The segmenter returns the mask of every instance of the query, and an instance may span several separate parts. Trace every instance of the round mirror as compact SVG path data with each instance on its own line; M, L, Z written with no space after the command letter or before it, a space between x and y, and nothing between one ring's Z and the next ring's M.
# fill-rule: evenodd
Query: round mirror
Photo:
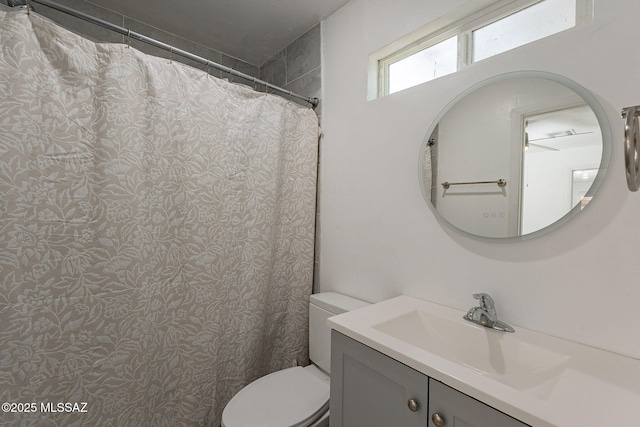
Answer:
M563 77L542 72L521 72L499 76L473 87L454 100L440 115L427 134L420 155L420 183L424 197L440 220L463 234L473 237L516 240L537 235L562 223L581 211L590 202L605 174L610 155L610 133L605 114L598 102L586 89Z

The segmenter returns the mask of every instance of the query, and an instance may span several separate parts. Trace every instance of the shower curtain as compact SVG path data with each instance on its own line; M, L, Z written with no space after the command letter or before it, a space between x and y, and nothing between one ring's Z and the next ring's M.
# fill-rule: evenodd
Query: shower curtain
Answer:
M277 97L234 85L178 63L145 55L125 45L92 43L31 12L0 13L0 404L1 426L219 426L223 406L244 385L262 375L307 360L307 307L312 282L318 125L314 112Z

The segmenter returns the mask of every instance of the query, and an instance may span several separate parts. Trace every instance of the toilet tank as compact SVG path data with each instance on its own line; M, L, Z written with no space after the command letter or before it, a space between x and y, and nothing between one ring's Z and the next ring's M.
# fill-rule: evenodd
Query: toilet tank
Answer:
M309 352L311 361L327 374L330 372L330 354L331 328L326 324L329 317L369 305L369 303L357 299L333 292L327 292L310 295L309 316Z

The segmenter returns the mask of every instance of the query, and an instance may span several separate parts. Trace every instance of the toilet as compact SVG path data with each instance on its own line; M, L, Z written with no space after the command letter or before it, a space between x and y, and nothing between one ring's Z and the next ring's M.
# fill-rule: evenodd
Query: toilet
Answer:
M246 386L231 399L223 411L221 427L329 427L329 383L330 361L330 329L326 324L329 317L369 305L368 303L338 293L328 292L311 295L309 306L309 353L312 364L306 367L292 367L275 372L258 379Z

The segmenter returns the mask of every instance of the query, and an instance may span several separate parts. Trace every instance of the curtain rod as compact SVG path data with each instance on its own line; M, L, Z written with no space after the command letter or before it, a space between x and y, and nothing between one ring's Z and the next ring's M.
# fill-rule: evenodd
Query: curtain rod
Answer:
M177 55L190 59L204 65L218 69L231 75L249 80L256 84L304 101L310 104L314 110L319 104L319 99L315 97L306 97L241 72L217 63L149 37L85 13L68 7L49 0L24 0L20 3L29 10L29 3L38 3L87 21L105 28L119 33L131 39L135 39L140 41L165 50ZM19 3L14 1L10 3Z

